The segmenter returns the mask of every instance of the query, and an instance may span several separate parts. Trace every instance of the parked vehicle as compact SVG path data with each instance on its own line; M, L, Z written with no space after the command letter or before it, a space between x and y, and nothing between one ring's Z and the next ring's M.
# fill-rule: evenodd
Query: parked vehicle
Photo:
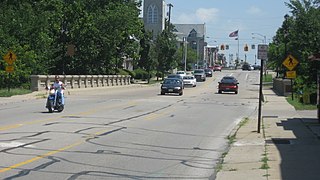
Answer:
M221 73L222 67L223 66L218 65L214 65L213 67L213 71L220 71Z
M194 71L194 75L197 81L197 82L202 81L206 81L206 75L204 69L197 69L195 70Z
M55 112L53 111L62 112L64 109L64 105L62 101L62 96L60 92L59 94L59 91L53 88L50 88L49 93L47 100L46 107L50 113Z
M178 93L180 96L183 95L183 81L181 79L177 78L166 78L161 85L161 95L165 95L167 93Z
M187 75L183 77L183 82L185 86L189 86L196 87L197 83L196 78L192 75Z
M238 85L239 83L235 77L231 76L226 76L221 79L221 80L218 84L218 93L221 94L223 92L235 92L233 93L238 94Z
M213 70L211 69L205 69L206 78L207 77L212 77L213 75Z

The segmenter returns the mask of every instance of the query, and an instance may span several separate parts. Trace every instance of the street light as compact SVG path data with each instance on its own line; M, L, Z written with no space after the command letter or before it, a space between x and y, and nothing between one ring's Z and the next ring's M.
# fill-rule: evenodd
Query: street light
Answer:
M255 38L254 35L258 35L262 37L263 37L263 43L266 44L267 43L266 40L266 36L259 33L251 33L253 36L253 37L251 38L255 39L256 37Z

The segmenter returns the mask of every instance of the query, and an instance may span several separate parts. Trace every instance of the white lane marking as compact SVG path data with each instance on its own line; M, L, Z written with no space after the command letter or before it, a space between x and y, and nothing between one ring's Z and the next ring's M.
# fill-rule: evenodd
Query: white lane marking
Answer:
M26 143L17 142L15 141L11 141L13 142L5 143L0 143L0 147L5 148L9 148L22 146L26 144ZM28 147L32 147L34 146L28 145Z

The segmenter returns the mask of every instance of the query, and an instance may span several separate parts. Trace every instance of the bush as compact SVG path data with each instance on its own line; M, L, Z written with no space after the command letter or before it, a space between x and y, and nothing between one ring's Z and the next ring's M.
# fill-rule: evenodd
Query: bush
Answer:
M129 75L129 73L123 69L118 69L117 71L117 75Z
M148 72L145 70L141 69L137 69L135 70L134 71L135 75L134 78L137 79L148 79Z
M130 74L131 78L134 78L135 76L135 72L133 71L131 71L127 69L123 69L123 71L125 71L129 76Z

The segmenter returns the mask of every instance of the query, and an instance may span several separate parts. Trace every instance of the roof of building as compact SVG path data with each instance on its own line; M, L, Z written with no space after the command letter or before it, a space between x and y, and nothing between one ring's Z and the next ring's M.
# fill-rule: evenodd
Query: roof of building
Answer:
M184 37L188 37L189 35L193 30L197 32L197 37L204 37L206 33L206 31L205 24L173 24L175 27L175 32L174 32L178 37L178 39L182 39Z

